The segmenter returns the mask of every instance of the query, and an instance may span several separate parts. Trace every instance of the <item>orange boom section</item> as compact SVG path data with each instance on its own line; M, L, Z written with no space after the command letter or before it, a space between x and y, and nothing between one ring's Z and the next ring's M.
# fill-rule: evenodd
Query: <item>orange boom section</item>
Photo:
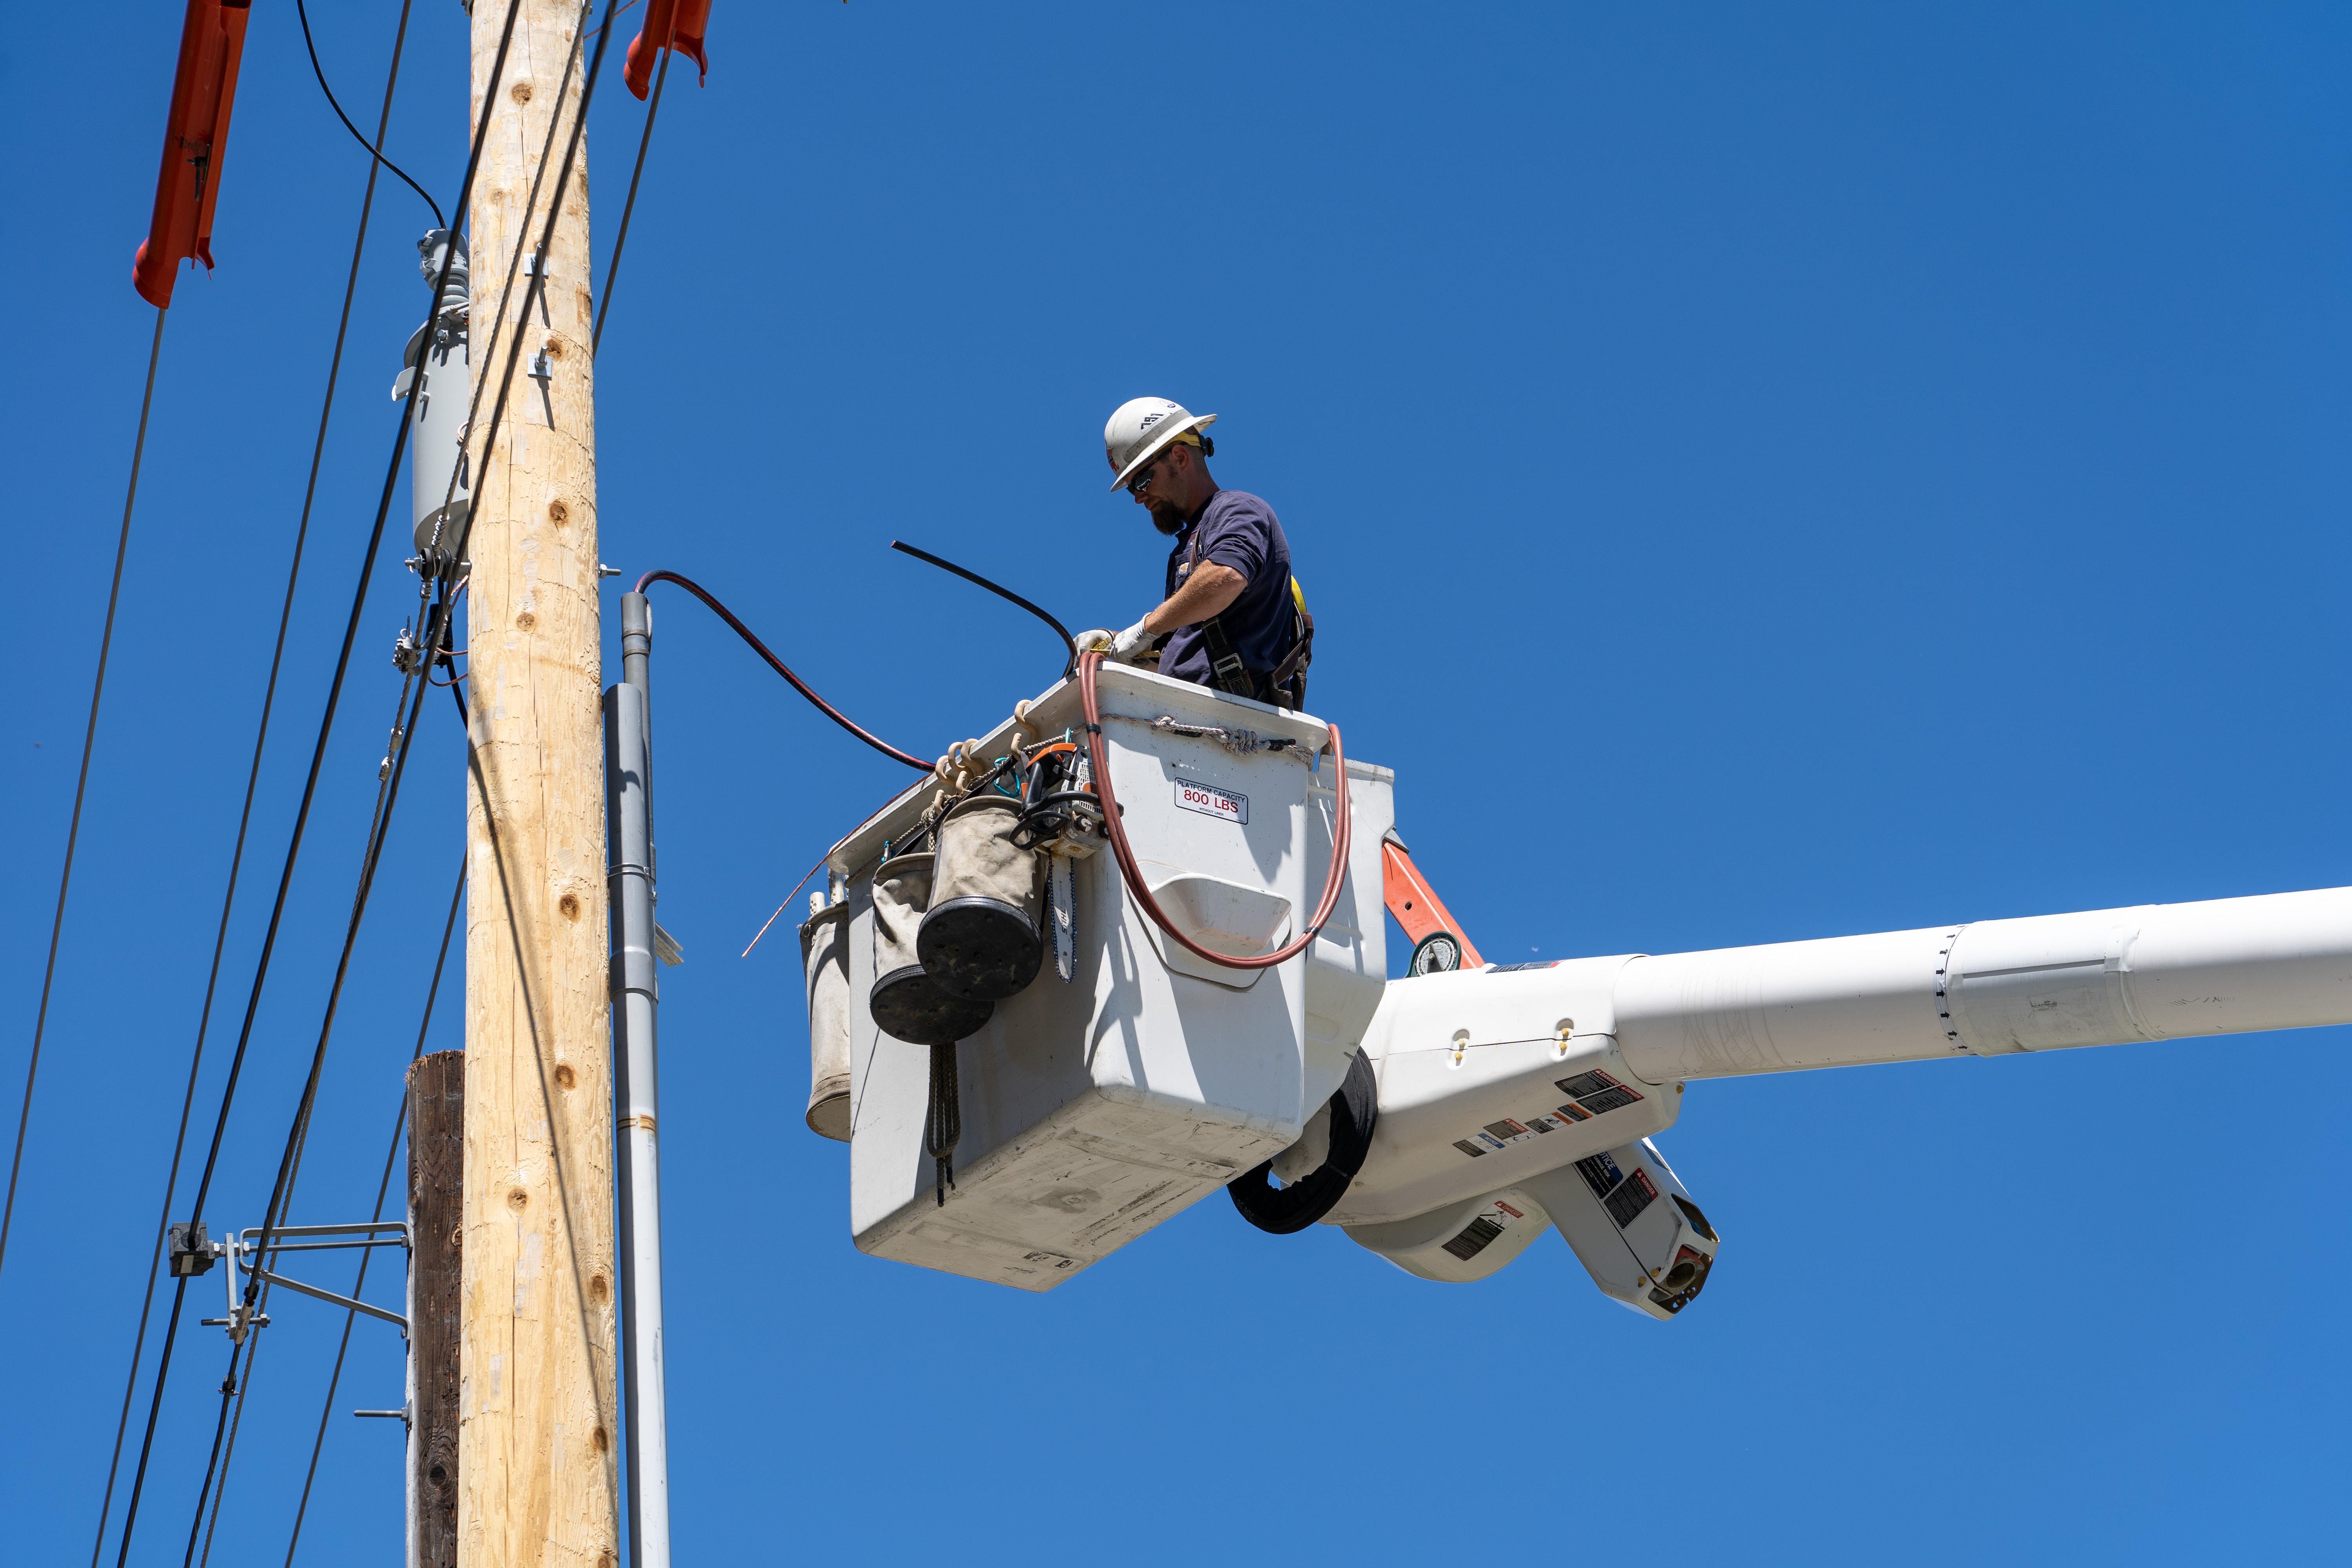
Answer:
M1444 933L1454 939L1461 948L1461 967L1475 969L1486 962L1418 869L1402 841L1391 832L1382 842L1383 893L1385 906L1416 948L1431 935Z
M134 259L133 283L142 297L161 310L170 305L179 262L194 258L213 268L210 240L234 94L248 17L248 0L188 0L150 232Z

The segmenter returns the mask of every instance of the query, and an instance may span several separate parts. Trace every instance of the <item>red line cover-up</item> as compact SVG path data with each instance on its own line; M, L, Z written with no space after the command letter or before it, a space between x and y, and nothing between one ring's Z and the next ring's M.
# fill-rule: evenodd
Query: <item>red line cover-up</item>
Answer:
M710 0L649 0L640 33L628 47L623 76L631 92L642 101L647 98L657 51L665 45L692 58L699 68L701 83L707 84L708 64L704 49Z
M210 241L235 89L247 24L249 0L188 0L150 232L134 258L133 283L141 296L159 309L169 308L179 262L199 259L209 271L214 266Z

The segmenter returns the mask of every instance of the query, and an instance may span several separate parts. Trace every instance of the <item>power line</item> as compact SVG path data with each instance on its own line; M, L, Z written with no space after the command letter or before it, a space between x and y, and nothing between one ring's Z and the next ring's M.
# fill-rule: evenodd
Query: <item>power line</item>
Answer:
M600 346L602 331L625 247L654 125L658 112L672 50L669 40L665 41L627 195L607 273L604 288L599 298L598 310L592 335L592 359ZM675 12L670 35L675 38Z
M372 162L367 179L299 520L224 899L157 1234L148 1275L93 1547L92 1568L99 1563L153 1300L156 1278L185 1142L257 785L323 453L369 224L378 170ZM404 0L381 110L376 146L380 147L387 131L412 0Z
M415 737L415 721L429 685L414 679L415 696L387 785L380 787L380 806L373 822L347 929L307 1079L263 1221L260 1257L265 1262L270 1255L270 1235L281 1223L290 1203L339 1005ZM213 1448L200 1489L184 1563L194 1559L214 1479L227 1456L233 1450L234 1426L230 1424L230 1402L233 1395L241 1413L243 1391L235 1373L243 1347L233 1342L226 1375L220 1390L223 1400ZM268 1287L257 1271L248 1276L244 1295L248 1322L257 1316ZM247 1386L250 1383L252 1358L247 1357ZM252 1336L257 1354L258 1330ZM446 615L448 601L445 598L440 614Z
M324 76L308 20L303 0L297 0L297 10L314 74L331 108L345 127L371 155L373 162L394 174L423 199L433 212L436 227L446 228L447 223L438 205L423 187L383 155L381 150L383 138L381 127L376 143L371 144L352 122L341 107ZM402 28L404 35L408 7L404 4Z
M408 433L414 384L401 405L399 425L376 514L263 945L193 1213L199 1215L215 1169L302 842L373 567L398 478ZM184 1278L176 1289L118 1556L119 1568L126 1562L169 1371L172 1349L186 1289ZM510 0L456 206L463 213L476 176L519 14L519 0ZM427 320L437 314L446 291L455 247L446 247ZM229 1382L233 1384L236 1357L232 1355Z
M292 1567L349 1345L357 1313L349 1309L331 1376L289 1543L286 1563ZM421 1058L429 1028L457 918L462 907L467 879L467 861L462 853L458 874L411 1059L413 1064ZM406 1110L406 1095L404 1091L372 1219L381 1220L389 1183L400 1148ZM372 1251L363 1251L352 1294L357 1300L364 1282Z
M415 734L415 721L430 684L420 679L403 731L389 784L362 867L359 886L310 1068L264 1219L264 1235L277 1225L290 1189L292 1173L316 1097L343 985ZM615 0L606 0L605 26L598 30L598 42L551 197L538 254L545 256L562 206L609 39ZM220 1456L230 1396L236 1390L236 1368L243 1347L233 1344L222 1393L222 1413L197 1501L197 1516L191 1531L188 1558L193 1561L205 1501ZM487 457L493 452L524 336L518 330L509 341L506 372L482 449ZM441 647L454 606L455 594L446 593L435 609L425 646L428 650ZM575 34L572 51L556 97L558 108L550 127L550 146L555 126L560 123L564 83L568 83L571 63L576 61L580 35ZM544 287L544 269L535 270L522 302L522 321ZM248 1278L245 1294L248 1309L257 1304L264 1283L257 1278ZM470 509L452 554L462 560L471 520ZM485 98L485 113L495 101L495 85ZM593 0L583 0L583 16L593 7ZM380 538L383 514L380 511L376 531ZM520 242L528 234L519 234L517 261L521 254ZM541 179L534 178L533 200ZM525 205L526 224L532 206ZM429 664L419 664L419 670L429 669ZM545 174L543 153L540 175ZM390 490L388 486L384 504L389 505Z
M4 1208L0 1206L0 1267L4 1267L49 1002L106 675L150 414L166 310L158 309L108 604L53 923Z

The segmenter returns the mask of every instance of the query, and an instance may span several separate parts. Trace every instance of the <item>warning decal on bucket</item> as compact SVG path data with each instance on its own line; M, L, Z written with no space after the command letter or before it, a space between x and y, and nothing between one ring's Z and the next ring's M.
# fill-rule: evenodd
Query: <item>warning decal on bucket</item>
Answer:
M1178 779L1174 784L1174 803L1178 807L1244 826L1248 820L1248 803L1245 795L1195 781Z

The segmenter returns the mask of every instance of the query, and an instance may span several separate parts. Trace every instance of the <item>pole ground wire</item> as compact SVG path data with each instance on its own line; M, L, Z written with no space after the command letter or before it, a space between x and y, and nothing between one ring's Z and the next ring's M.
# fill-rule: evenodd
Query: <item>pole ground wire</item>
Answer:
M400 405L399 423L378 508L309 771L211 1142L193 1215L200 1215L217 1160L299 856L372 575L396 484L408 432L413 385ZM177 1282L118 1553L118 1568L126 1565L168 1375L186 1287L184 1277ZM489 119L509 53L520 0L510 0L456 205L464 212L479 164ZM446 289L454 247L445 252L427 320L438 315Z

